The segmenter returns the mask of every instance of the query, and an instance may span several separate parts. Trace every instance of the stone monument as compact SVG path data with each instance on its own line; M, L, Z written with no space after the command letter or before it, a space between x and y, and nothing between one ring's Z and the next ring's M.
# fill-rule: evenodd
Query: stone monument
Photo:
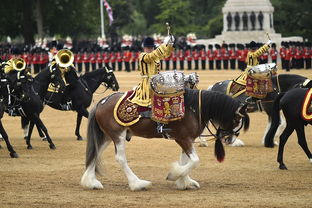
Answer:
M275 32L274 27L273 20L273 16L274 8L269 0L227 0L222 10L223 14L223 30L221 35L217 35L214 39L203 40L203 41L198 40L199 43L203 43L208 41L210 43L216 43L220 44L224 42L229 43L241 43L243 44L248 43L251 41L260 42L264 43L268 41L268 34L272 41L276 43L279 48L281 41L303 41L302 37L298 37L282 38L281 34Z

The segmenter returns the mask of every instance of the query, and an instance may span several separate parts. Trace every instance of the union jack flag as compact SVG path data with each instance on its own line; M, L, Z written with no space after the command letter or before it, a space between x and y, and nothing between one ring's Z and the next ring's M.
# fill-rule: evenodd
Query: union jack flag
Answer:
M109 24L110 26L113 22L114 21L112 8L110 6L106 0L103 0L104 6L105 7L108 14L109 20Z

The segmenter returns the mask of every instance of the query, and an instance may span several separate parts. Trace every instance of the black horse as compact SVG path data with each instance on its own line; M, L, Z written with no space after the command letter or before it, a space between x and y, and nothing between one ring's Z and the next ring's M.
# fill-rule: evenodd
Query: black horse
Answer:
M21 116L24 120L30 121L29 131L26 137L26 143L28 149L32 149L32 145L30 143L30 139L33 126L35 125L39 128L42 129L49 144L50 149L54 149L56 148L51 139L48 133L47 129L40 118L40 114L43 109L43 104L39 94L44 91L44 87L47 91L48 84L43 83L61 83L60 74L61 74L59 70L55 70L45 69L37 75L35 81L31 77L27 75L27 71L24 70L19 72L17 71L13 71L5 75L9 84L7 96L4 99L3 103L8 112L11 116L13 111L15 116ZM9 149L11 157L12 157L11 151Z
M273 142L273 138L276 131L278 127L280 120L280 109L282 110L286 120L286 127L280 137L280 143L278 152L277 161L280 164L279 167L281 169L287 170L287 168L283 161L283 155L284 147L289 137L293 132L295 130L297 134L298 142L301 147L304 151L311 162L312 162L312 155L307 145L304 128L307 124L312 124L312 115L310 120L304 120L301 113L304 108L302 106L306 95L309 89L296 88L298 89L293 89L285 93L282 93L277 96L274 102L273 108L272 119L272 123L271 127L268 132L265 139L265 147L274 147Z
M7 97L8 99L8 94L7 87L9 84L7 79L4 75L3 71L1 69L0 74L0 78L1 76L0 83L0 92L1 96L0 109L0 133L2 137L6 144L7 148L10 153L10 156L13 158L18 158L18 154L15 151L9 140L9 138L4 128L1 120L3 117L5 111L5 107L4 103L6 99ZM1 149L1 145L0 147Z
M75 134L77 136L77 140L84 140L81 136L79 131L81 123L82 117L88 118L89 114L87 109L90 105L92 100L93 94L103 82L104 86L108 89L109 88L116 92L119 88L119 85L113 71L106 67L90 72L80 76L73 87L69 81L71 87L65 90L69 90L65 94L59 93L48 92L46 91L43 96L41 96L45 103L51 107L60 110L65 110L62 106L63 101L66 100L71 100L72 105L71 109L65 109L67 110L73 110L77 112L77 120ZM40 135L42 138L42 134L39 128L38 130ZM25 125L24 123L23 127L24 129ZM66 96L65 99L63 96Z
M262 99L257 103L248 105L248 112L265 111L268 116L268 124L263 137L263 142L267 132L270 127L273 102L275 98L279 92L285 92L289 90L297 87L312 87L312 82L306 77L298 75L292 74L280 74L271 78L273 86L274 91L267 94L266 98ZM228 85L231 80L226 80L217 83L207 88L212 91L217 91L225 94L227 90ZM245 104L247 99L249 97L244 93L234 98ZM282 121L280 127L279 132L285 127L285 123L286 122ZM275 136L277 137L280 135L278 134ZM241 141L237 139L238 142ZM304 82L304 86L303 85Z

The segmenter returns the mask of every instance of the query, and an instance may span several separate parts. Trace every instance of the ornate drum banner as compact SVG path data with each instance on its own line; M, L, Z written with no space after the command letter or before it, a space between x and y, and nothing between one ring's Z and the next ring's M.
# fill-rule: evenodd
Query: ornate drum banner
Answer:
M158 122L165 123L183 118L185 113L184 104L184 86L185 78L183 72L171 71L169 72L161 72L151 78L151 90L152 114L151 119Z
M185 111L184 104L184 97L183 92L177 93L174 95L164 95L153 92L152 95L151 99L152 103L152 114L151 119L157 122L166 123L177 120L182 119L184 116Z

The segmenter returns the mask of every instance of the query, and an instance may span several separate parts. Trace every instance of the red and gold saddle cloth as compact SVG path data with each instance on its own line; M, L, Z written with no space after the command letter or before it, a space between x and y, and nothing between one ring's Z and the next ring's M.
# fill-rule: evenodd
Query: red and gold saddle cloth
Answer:
M232 80L233 81L230 81L227 87L227 89L226 94L234 98L237 97L243 93L246 92L246 88L245 85L240 84Z
M134 92L133 90L129 91L128 91L119 99L114 108L114 117L117 122L118 123L123 126L130 126L138 122L141 116L140 113L146 111L150 110L150 108L145 107L137 105L137 104L130 102L130 100L133 96Z
M305 97L304 101L303 102L301 114L302 114L302 118L307 121L312 121L312 89L309 89L306 94Z
M185 110L184 103L184 91L172 94L156 94L158 93L152 91L151 99L152 105L152 114L151 119L157 122L163 123L167 123L173 121L181 119L184 117Z
M270 78L264 79L257 79L252 77L248 75L247 77L246 84L246 95L249 96L261 99L265 98L268 92L272 92L273 91L272 82Z

